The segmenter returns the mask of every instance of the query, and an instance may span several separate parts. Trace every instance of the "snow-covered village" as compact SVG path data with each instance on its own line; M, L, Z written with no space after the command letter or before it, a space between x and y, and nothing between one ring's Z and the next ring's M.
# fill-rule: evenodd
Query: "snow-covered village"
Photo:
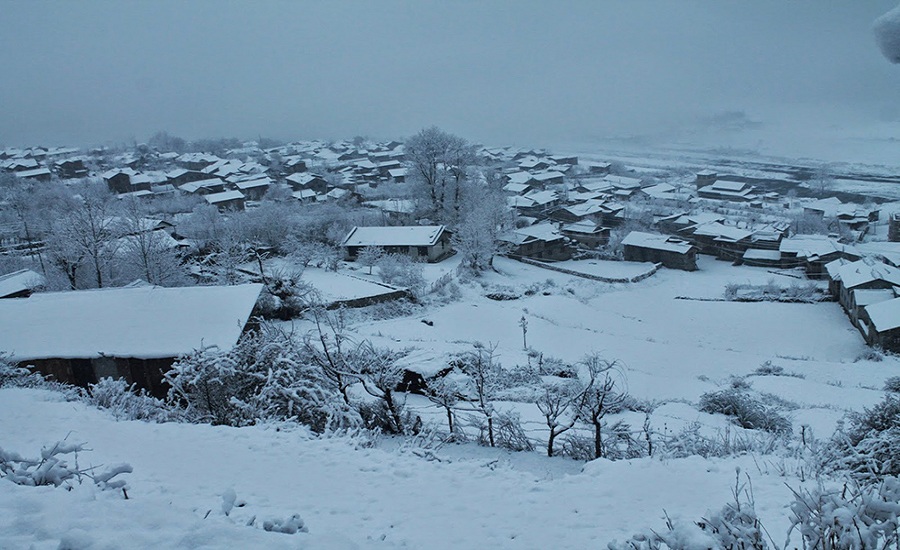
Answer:
M530 45L522 58L484 37L490 23L511 17L512 4L456 5L277 4L285 13L256 12L243 3L86 3L6 3L13 25L0 41L13 59L31 47L42 70L81 59L119 91L104 95L69 71L53 77L64 93L48 115L52 93L33 69L10 69L0 95L0 229L0 549L447 548L606 548L610 550L881 549L900 547L900 99L900 8L892 1L816 7L779 4L584 3L562 7L528 2L551 35L571 40ZM479 110L440 105L471 100L478 83L507 82L501 61L555 71L555 60L588 44L631 60L609 72L636 79L683 59L683 93L605 92L610 105L586 107L579 87L599 85L586 71L567 74L568 92L544 87L499 99L487 84L483 102L509 105L488 123ZM711 81L687 82L717 62L720 51L693 57L695 45L724 38L746 48L773 48L783 63L743 66L761 82L781 81L779 109L795 101L796 111L722 110L684 126L637 130L648 113L689 112L684 102ZM342 66L371 89L328 89L299 106L269 89L251 106L224 88L195 93L192 85L264 82L284 51L256 40L258 31L280 46L334 39L338 53L326 52L299 80L306 91L343 80ZM388 57L446 86L378 95L393 74ZM790 91L794 77L814 85L852 67L861 83L834 94ZM184 31L147 61L128 54L153 39L148 29L170 24ZM519 125L533 98L585 107L584 122L556 107L534 118L536 130ZM830 117L850 98L879 108L877 117L854 125ZM388 20L409 28L358 47L353 29ZM244 45L202 40L209 25L225 32L235 25L247 33ZM717 30L658 46L653 32L676 38L677 21ZM53 38L40 45L20 39L40 17ZM700 103L749 100L724 84ZM417 55L397 49L404 35L432 38ZM419 63L427 57L465 84L455 87ZM809 41L836 55L807 65ZM385 113L357 122L360 97ZM115 47L94 29L121 24ZM610 38L599 41L592 30L608 17ZM472 40L458 51L447 38L457 31ZM792 115L817 104L802 130ZM499 35L525 48L514 28Z

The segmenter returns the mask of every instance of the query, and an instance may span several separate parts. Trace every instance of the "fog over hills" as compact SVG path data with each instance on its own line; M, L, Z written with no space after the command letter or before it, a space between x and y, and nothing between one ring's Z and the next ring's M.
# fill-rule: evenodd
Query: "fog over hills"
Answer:
M897 5L893 0L785 3L780 1L590 2L467 2L463 3L349 2L308 3L174 2L118 3L89 0L81 2L3 2L5 29L0 39L5 56L5 85L0 88L2 145L84 144L145 139L160 129L190 139L215 136L298 138L338 138L362 134L380 138L402 137L432 123L476 141L500 144L554 145L633 137L646 144L697 143L795 155L828 156L832 150L847 153L844 140L875 140L893 147L900 115L900 71L883 58L873 36L873 21ZM864 142L859 152L872 152Z

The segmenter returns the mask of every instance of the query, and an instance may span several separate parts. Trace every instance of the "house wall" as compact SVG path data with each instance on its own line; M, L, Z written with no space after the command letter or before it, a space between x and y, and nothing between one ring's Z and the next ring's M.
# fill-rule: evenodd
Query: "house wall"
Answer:
M169 370L176 358L147 359L104 357L89 359L81 359L61 358L24 361L19 364L59 382L86 388L89 384L93 384L103 377L120 378L145 390L157 397L165 397L169 387L163 381L163 373Z
M852 319L856 319L856 315L855 311L851 316L851 310L855 310L855 306L852 295L852 290L863 289L889 289L894 288L892 284L886 281L880 280L877 280L856 286L851 289L849 289L841 283L838 301Z
M640 247L631 245L625 245L623 251L624 259L627 261L662 263L665 267L690 271L697 270L696 259L696 249L692 248L689 252L683 254L671 251Z

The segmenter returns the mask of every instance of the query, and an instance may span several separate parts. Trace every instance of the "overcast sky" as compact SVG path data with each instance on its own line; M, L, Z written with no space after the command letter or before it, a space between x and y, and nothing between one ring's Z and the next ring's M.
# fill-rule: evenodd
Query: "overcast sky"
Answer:
M190 139L204 137L340 138L367 135L379 138L403 137L431 123L475 141L497 144L542 145L616 136L657 134L723 124L770 123L801 113L821 121L900 124L900 67L888 63L874 46L872 20L897 5L896 0L753 0L638 0L566 2L285 1L281 2L171 1L0 1L0 51L4 52L0 103L0 145L90 144L147 138L159 129Z

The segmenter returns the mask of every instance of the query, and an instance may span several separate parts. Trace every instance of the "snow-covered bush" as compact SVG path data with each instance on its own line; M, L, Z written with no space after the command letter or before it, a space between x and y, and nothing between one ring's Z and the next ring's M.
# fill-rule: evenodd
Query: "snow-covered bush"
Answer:
M82 399L85 394L82 388L50 380L37 372L33 372L28 368L18 366L0 354L0 387L39 388L57 392L63 395L66 400L73 401Z
M431 284L427 292L428 297L437 301L445 303L455 301L461 299L461 291L457 283L454 281L452 273L445 273Z
M17 365L8 360L4 357L0 356L0 387L36 387L43 384L44 379L39 373L33 373L28 369Z
M531 451L535 449L533 442L529 439L522 426L519 414L512 411L497 411L492 414L493 445L489 439L489 429L486 421L482 418L476 423L479 433L478 440L480 444L499 447L514 451Z
M606 546L610 550L693 550L697 549L736 550L763 550L768 548L764 529L757 516L752 493L748 488L748 483L740 483L740 469L732 492L734 501L725 505L722 509L695 522L673 521L667 516L666 530L662 531L649 530L636 534L630 539L623 542L613 541Z
M265 420L290 420L300 422L319 434L330 427L342 427L354 425L359 421L358 415L346 404L337 387L321 370L308 359L286 333L264 324L259 331L248 333L231 351L223 352L212 349L199 350L179 359L164 376L170 385L169 401L186 406L186 415L198 421L235 426L251 425Z
M313 288L301 280L302 272L288 274L278 273L267 278L267 284L256 305L255 314L267 319L273 319L288 320L296 318L313 303L319 299Z
M900 480L896 477L885 477L876 485L865 486L849 483L840 488L825 488L821 483L813 489L792 490L796 499L791 503L791 525L784 547L789 549L791 536L796 531L800 536L804 548L823 550L866 549L885 549L895 547L900 543Z
M415 297L421 295L425 288L426 283L424 278L422 265L412 260L409 256L397 254L387 254L380 259L377 264L382 281L388 284L409 289Z
M882 390L889 392L894 393L900 393L900 376L893 376L886 379Z
M858 355L854 360L854 362L867 361L876 362L880 362L884 360L885 355L883 351L877 348L868 348Z
M654 443L660 455L672 458L682 458L692 456L700 456L704 458L715 457L727 457L749 452L761 454L769 454L778 447L781 436L776 434L750 433L737 433L729 428L719 430L712 434L705 434L702 425L697 422L693 422L677 433L663 433L654 439Z
M129 385L124 379L102 378L98 383L89 385L87 397L84 399L87 403L109 411L117 419L158 422L179 421L182 417L182 411L176 407L161 400L148 395L144 389L136 389L135 384Z
M722 414L732 417L738 425L744 428L762 430L774 433L780 433L791 432L791 422L772 408L768 407L760 401L740 389L733 388L714 392L709 392L700 396L699 410L714 414Z
M84 443L72 443L65 441L58 441L53 444L42 448L39 458L25 458L17 453L0 449L0 479L6 479L19 485L32 486L42 486L46 485L71 487L73 482L81 483L85 479L90 479L102 489L123 489L127 486L125 480L113 480L120 474L133 472L129 464L119 464L108 466L104 471L96 472L91 468L79 468L77 454L87 450ZM69 464L68 455L72 455L75 464Z
M813 303L823 301L827 299L825 291L812 282L802 285L794 283L786 287L778 285L771 279L766 285L741 284L733 283L725 284L724 299L731 301L756 302L763 301Z
M881 403L863 412L849 415L849 422L845 430L839 430L834 437L833 444L830 448L832 468L847 470L854 478L865 481L877 481L886 476L900 476L900 397L889 393Z

